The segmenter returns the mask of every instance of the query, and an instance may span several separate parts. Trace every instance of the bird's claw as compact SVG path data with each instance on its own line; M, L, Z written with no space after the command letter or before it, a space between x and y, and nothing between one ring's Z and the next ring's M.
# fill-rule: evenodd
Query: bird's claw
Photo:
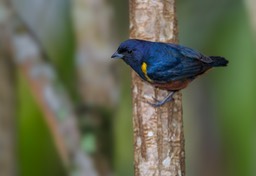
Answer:
M169 95L162 100L161 101L157 100L154 96L153 99L155 102L155 103L148 102L148 104L149 104L154 107L159 107L163 105L168 102L173 101L173 96L175 92L174 90L173 92L169 93Z
M146 102L149 104L154 107L159 107L163 105L168 102L173 101L173 99L171 96L169 99L165 99L161 101L159 101L155 98L153 98L155 102L154 103L150 102Z

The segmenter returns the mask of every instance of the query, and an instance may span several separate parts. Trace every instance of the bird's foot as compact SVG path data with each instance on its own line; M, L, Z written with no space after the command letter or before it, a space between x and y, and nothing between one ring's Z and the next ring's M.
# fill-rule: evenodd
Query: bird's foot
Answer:
M154 107L159 107L163 105L168 102L173 101L173 96L175 92L175 91L171 92L163 99L164 100L159 101L155 98L152 98L157 102L153 103L149 102L147 103Z

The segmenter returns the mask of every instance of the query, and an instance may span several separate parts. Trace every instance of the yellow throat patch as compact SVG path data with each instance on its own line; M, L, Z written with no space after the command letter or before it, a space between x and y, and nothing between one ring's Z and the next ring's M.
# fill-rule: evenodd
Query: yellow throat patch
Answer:
M146 76L147 81L152 82L153 82L149 77L147 74L147 65L144 61L141 66L141 69L144 74L145 78Z

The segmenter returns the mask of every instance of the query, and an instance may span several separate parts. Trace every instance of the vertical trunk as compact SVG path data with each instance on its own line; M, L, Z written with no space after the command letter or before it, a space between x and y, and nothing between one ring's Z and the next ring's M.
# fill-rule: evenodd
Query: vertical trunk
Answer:
M118 95L117 92L119 92L115 82L113 74L109 69L111 66L111 62L106 62L106 58L110 57L114 49L113 43L111 19L112 17L112 9L106 1L102 0L93 1L91 0L72 0L74 26L77 44L76 59L76 68L78 75L78 83L79 93L84 104L94 106L113 107L117 102Z
M114 75L109 68L111 68L112 63L106 60L112 53L114 49L113 45L112 45L114 37L111 35L113 26L111 21L112 17L112 9L106 0L72 0L72 12L77 45L76 52L76 66L78 85L78 92L83 106L79 106L79 114L86 123L81 123L80 128L83 133L83 140L86 141L88 136L91 136L95 141L94 147L88 150L88 152L92 153L96 169L97 169L100 175L111 175L111 162L113 149L112 142L113 137L112 134L112 118L109 117L113 114L113 107L117 104L119 88L118 87ZM102 113L107 111L110 113Z
M15 164L16 160L15 155L15 133L16 129L15 116L15 96L13 70L10 66L10 59L5 57L0 56L0 81L1 79L0 86L0 175L7 176L11 176L15 175Z
M13 65L10 58L4 54L2 49L3 43L1 42L0 57L0 175L7 176L15 176L15 166L16 160L15 153L15 135L16 129L15 116L16 108L15 104L14 73ZM0 40L1 41L6 41L2 37L1 35ZM1 29L1 34L3 32Z
M13 64L9 56L6 52L6 36L8 35L6 25L7 21L8 23L8 18L10 14L8 10L7 12L4 8L7 2L7 1L0 0L0 7L1 11L0 20L0 175L7 176L12 176L16 175L16 158L15 153L16 129L15 117L16 107L14 82L15 80L14 76L15 74Z
M134 149L135 171L135 176L157 176L177 176L175 175L184 176L185 174L184 139L183 130L181 93L179 93L174 97L175 99L173 102L165 104L164 106L157 108L150 106L146 101L153 101L152 98L162 99L167 93L166 91L158 90L144 82L133 72L132 74L133 82L132 90L133 92L133 114L134 136ZM175 10L175 0L146 1L142 0L130 0L130 38L136 38L148 40L177 43L177 30Z

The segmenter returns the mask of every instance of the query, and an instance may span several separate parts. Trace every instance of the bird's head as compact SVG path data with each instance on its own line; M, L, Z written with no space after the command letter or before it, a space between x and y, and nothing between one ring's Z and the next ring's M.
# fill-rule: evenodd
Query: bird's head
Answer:
M143 61L143 56L145 44L144 43L145 41L134 39L129 39L120 44L120 45L117 50L111 57L111 58L115 58L119 59L119 58L123 60L129 65L136 71L137 67L140 66Z

